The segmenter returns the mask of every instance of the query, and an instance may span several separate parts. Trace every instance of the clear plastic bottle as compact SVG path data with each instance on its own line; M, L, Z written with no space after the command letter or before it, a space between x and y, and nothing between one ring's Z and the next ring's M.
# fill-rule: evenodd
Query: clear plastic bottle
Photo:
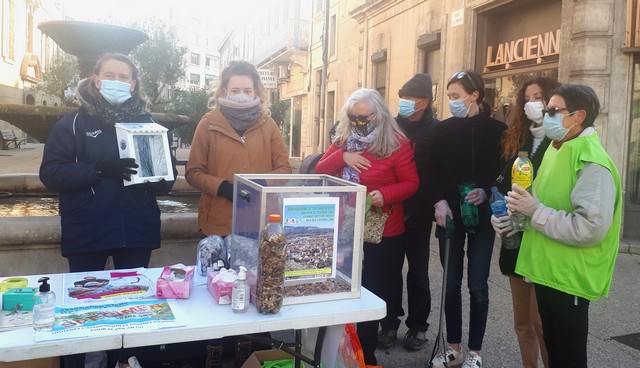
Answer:
M470 228L477 226L479 222L478 211L478 207L475 205L465 200L465 198L472 190L476 188L475 183L468 182L459 185L460 199L460 207L462 220L465 227Z
M258 275L256 289L256 307L259 312L265 314L278 313L282 304L284 296L284 271L286 259L286 243L284 230L281 223L281 216L277 214L271 214L269 217L269 222L261 234L259 248Z
M33 317L33 327L35 331L50 331L54 325L55 319L55 303L56 297L54 292L50 291L50 286L48 283L49 277L42 277L37 281L41 284L38 291L34 296Z
M526 151L519 151L518 157L514 162L512 168L512 184L516 184L531 193L531 189L534 175L533 166ZM514 211L511 216L512 221L512 225L515 230L523 231L527 226L526 216L518 212Z
M508 210L506 206L506 201L503 195L498 191L497 187L493 186L491 189L490 205L493 215L497 217L500 217L508 215ZM502 246L507 249L514 249L519 247L520 243L515 236L506 236L506 233L502 238Z
M244 266L240 266L239 269L238 277L234 284L232 291L232 300L231 307L234 313L243 313L247 311L249 303L250 292L250 288L247 282L246 277L246 269Z

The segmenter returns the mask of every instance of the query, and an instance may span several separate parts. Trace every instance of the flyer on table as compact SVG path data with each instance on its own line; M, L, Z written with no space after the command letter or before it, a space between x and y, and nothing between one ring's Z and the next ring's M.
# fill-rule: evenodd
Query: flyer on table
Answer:
M99 303L69 306L57 306L55 313L55 322L51 331L41 331L36 333L35 341L43 341L101 335L109 335L126 331L150 331L170 327L188 326L189 321L188 317L173 300L161 299L140 299L127 301L107 303Z

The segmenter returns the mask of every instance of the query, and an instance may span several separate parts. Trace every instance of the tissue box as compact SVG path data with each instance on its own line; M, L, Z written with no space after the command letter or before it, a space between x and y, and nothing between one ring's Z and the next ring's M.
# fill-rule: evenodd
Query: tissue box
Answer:
M234 282L227 282L220 280L214 281L214 277L219 274L219 271L207 271L207 288L212 295L213 295L214 299L217 304L231 304L232 291Z
M21 310L32 310L34 303L34 295L38 292L39 288L37 287L30 288L27 287L23 288L14 288L4 293L2 297L2 310L13 310L17 304L22 304Z
M120 158L134 158L139 167L136 169L138 173L131 176L131 181L123 181L125 186L147 182L156 182L162 179L169 181L174 180L171 157L167 135L168 129L156 123L115 123Z
M189 298L190 291L193 287L194 266L165 266L157 282L156 289L157 289L156 293L159 298L182 298L184 299Z

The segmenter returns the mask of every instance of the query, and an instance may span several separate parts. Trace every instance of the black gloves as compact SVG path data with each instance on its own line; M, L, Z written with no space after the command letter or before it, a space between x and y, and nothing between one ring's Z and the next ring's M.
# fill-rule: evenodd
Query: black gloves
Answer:
M95 163L95 167L96 173L99 177L112 177L129 181L131 180L131 174L137 174L137 171L133 169L140 167L135 162L135 158L121 158L119 159Z
M229 201L233 202L233 184L228 181L224 180L220 185L218 189L217 194L219 197L224 197L228 199Z

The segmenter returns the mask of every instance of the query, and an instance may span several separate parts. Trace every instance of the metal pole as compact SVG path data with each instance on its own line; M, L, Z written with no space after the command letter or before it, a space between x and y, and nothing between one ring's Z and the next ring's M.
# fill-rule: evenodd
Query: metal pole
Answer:
M319 124L320 128L318 133L319 135L319 143L318 152L324 152L325 148L325 142L327 129L326 128L326 91L327 79L329 36L330 5L330 0L325 0L324 19L324 26L322 40L322 66L320 92L320 119Z

